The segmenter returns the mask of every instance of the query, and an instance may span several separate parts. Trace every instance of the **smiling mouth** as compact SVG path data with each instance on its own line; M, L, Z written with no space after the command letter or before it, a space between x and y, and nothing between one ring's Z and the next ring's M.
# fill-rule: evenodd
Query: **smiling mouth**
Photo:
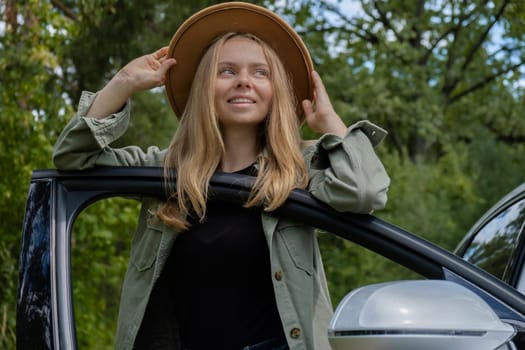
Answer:
M247 103L254 104L255 102L256 101L246 98L233 98L229 100L228 99L228 103Z

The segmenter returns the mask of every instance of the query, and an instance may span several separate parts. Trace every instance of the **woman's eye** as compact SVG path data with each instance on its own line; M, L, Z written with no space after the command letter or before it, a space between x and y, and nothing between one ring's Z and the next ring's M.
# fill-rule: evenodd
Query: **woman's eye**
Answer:
M269 76L269 72L267 70L263 69L259 69L255 71L255 74L259 76L263 76L265 77Z
M231 75L235 74L234 73L233 69L229 68L223 68L219 70L220 74Z

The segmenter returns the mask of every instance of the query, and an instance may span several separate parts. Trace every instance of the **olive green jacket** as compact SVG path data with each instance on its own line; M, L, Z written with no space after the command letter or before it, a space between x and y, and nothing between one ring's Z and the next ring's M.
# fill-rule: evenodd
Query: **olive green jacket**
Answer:
M324 271L314 229L297 221L279 217L271 213L262 212L262 222L270 253L272 279L278 308L290 350L315 350L330 349L327 337L327 327L333 311L330 300ZM386 135L384 130L366 121L361 121L349 127L347 135L343 138L328 134L313 142L305 142L303 152L310 172L309 189L313 196L340 211L367 213L383 208L386 202L389 177L373 149ZM119 112L103 119L96 119L84 117L96 95L85 91L81 97L77 113L59 137L54 149L53 160L57 168L63 170L77 170L97 166L161 166L165 151L151 146L145 151L133 145L117 149L108 146L123 134L127 128L130 116L130 103ZM161 272L178 233L159 222L149 209L159 204L152 200L144 200L137 230L133 239L129 264L123 287L115 345L116 349L131 349L138 331L154 284Z

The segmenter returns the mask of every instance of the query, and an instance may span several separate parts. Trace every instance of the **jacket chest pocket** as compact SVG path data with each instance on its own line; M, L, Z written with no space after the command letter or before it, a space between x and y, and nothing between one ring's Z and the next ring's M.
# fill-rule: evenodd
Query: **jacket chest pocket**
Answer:
M157 256L164 228L162 224L153 221L148 223L143 232L136 233L139 235L133 243L133 247L130 259L130 263L140 272L146 271L154 266Z
M294 266L310 275L314 274L314 265L315 235L313 229L308 226L300 224L295 224L291 223L291 224L282 225L277 231L276 239L283 242L282 243Z

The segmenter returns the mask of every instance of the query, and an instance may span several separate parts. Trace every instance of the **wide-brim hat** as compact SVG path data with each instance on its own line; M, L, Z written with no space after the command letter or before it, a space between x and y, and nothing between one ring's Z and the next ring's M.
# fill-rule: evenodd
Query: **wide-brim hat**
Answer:
M303 120L301 101L305 99L313 100L313 83L311 77L313 66L309 51L301 38L291 26L276 14L265 8L253 4L241 2L227 2L208 7L196 13L190 17L178 28L169 45L168 56L177 59L177 64L171 67L167 74L165 86L169 102L177 117L181 117L185 108L194 76L200 61L211 42L221 35L229 32L250 33L258 37L273 48L281 60L291 80L297 102L296 110L299 118Z

